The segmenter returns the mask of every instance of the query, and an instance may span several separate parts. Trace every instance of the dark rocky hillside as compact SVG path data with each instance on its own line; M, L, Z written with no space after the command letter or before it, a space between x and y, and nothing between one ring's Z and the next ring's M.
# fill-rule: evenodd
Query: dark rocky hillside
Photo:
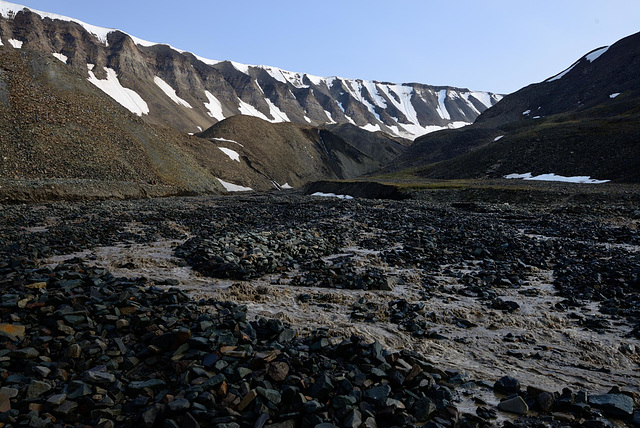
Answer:
M378 169L404 150L405 146L399 142L387 136L375 134L355 127L343 139L339 132L307 125L288 123L271 123L255 117L247 116L233 116L196 135L209 141L207 151L216 151L222 148L238 156L237 165L245 165L258 174L257 177L265 178L277 187L287 185L297 187L306 183L323 178L353 178ZM206 168L210 159L205 152L197 155ZM358 146L351 143L358 140ZM253 182L246 184L251 187Z
M596 49L575 62L570 68L541 83L530 85L504 98L500 103L483 113L474 124L461 130L437 132L417 139L412 147L399 158L389 170L411 168L420 175L431 178L464 178L499 177L512 173L553 173L569 176L588 176L619 181L640 181L640 68L640 32L621 40L608 48Z

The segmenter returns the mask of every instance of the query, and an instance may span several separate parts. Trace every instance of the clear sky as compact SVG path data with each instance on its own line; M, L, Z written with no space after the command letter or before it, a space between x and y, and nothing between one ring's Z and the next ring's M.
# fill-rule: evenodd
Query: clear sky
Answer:
M288 70L323 76L335 76L402 83L417 82L435 85L448 85L507 94L529 84L541 81L561 71L590 50L612 43L640 30L640 0L340 0L307 1L279 0L172 0L13 0L30 8L68 16L99 26L115 28L149 41L166 43L206 58L274 66Z

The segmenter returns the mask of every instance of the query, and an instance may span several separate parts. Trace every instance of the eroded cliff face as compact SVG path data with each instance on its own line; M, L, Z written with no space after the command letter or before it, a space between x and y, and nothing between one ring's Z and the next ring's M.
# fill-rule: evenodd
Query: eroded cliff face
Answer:
M228 61L207 60L165 45L150 43L116 30L103 29L60 16L37 12L2 1L4 8L0 22L0 38L3 44L53 55L131 110L153 124L168 125L182 132L199 132L226 118L241 114L258 117L268 121L320 125L349 123L370 131L381 131L411 139L435 130L457 127L473 122L480 113L497 102L501 95L449 87L436 87L417 83L399 84L337 78L324 78L302 73L295 73L268 66L251 66Z

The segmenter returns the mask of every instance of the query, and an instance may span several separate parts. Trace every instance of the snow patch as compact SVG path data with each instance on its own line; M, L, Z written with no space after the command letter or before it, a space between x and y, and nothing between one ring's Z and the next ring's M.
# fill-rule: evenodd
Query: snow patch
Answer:
M612 93L614 94L610 94L609 96L612 100L613 99L620 95L620 93Z
M381 131L381 128L379 124L368 124L360 127L365 130L370 132L374 132Z
M183 106L191 109L192 107L188 102L178 96L177 95L175 90L171 86L158 76L154 76L154 83L171 99L176 103Z
M591 63L597 59L609 49L609 47L608 46L596 50L587 55L585 58Z
M56 58L63 62L63 63L67 64L68 58L68 57L60 53L53 53L52 55Z
M530 173L519 174L515 173L504 176L504 178L509 179L518 179L540 181L546 181L567 182L571 183L592 184L600 184L609 182L611 180L601 180L591 179L590 176L578 176L568 177L557 175L553 173L545 174L534 176Z
M293 189L293 187L286 182L284 184L279 187L282 189Z
M531 112L531 110L527 110L523 112L522 115L525 116L530 114Z
M205 95L209 102L204 104L208 111L208 115L220 121L225 119L222 109L222 105L220 101L211 93L209 91L205 91Z
M557 75L551 78L546 80L546 82L550 82L558 80L562 78L574 68L578 63L577 61L576 63L575 63L565 70Z
M259 111L254 107L241 99L239 99L239 110L241 114L251 116L257 117L267 121L271 121L268 117Z
M253 191L253 189L249 187L246 187L227 182L222 180L218 178L219 183L220 182L227 192L236 192Z
M317 192L313 194L310 196L325 197L330 197L348 200L353 199L353 197L348 195L338 195L333 193L329 193Z
M92 71L95 66L94 64L88 64L87 66L89 70L89 81L130 111L139 116L149 113L149 107L139 94L132 90L122 86L119 81L115 70L105 67L104 68L107 74L107 80L101 80L96 77Z
M16 49L21 49L23 44L23 42L19 40L13 39L9 39L8 41L12 47L13 46Z
M231 160L236 160L234 161L240 162L240 157L239 153L233 150L226 148L222 147L218 147L221 151L227 155Z
M497 137L492 141L496 142L503 138L504 136L505 135L501 135Z
M235 68L239 71L245 74L249 74L249 65L238 63L234 61L230 61L230 62L233 66Z
M281 122L290 122L290 120L285 112L279 109L269 98L265 97L265 100L269 106L271 115L274 119L269 121L276 123Z
M242 147L244 147L245 146L233 140L231 140L223 138L212 138L210 139L223 142L227 142L236 144Z

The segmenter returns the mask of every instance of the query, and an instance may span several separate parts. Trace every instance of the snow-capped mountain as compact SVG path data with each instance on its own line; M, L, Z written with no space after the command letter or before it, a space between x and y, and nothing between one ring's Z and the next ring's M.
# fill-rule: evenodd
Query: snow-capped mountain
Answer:
M271 122L291 122L316 125L349 123L370 131L382 131L411 139L436 130L459 127L472 123L478 115L501 99L501 95L450 87L439 87L416 83L399 84L334 77L321 77L287 71L275 67L240 64L236 62L209 60L164 44L148 42L114 29L106 29L55 14L30 10L17 4L0 1L0 43L19 49L27 49L48 54L66 64L132 112L153 124L168 125L182 132L197 133L226 118L240 114L258 117Z

